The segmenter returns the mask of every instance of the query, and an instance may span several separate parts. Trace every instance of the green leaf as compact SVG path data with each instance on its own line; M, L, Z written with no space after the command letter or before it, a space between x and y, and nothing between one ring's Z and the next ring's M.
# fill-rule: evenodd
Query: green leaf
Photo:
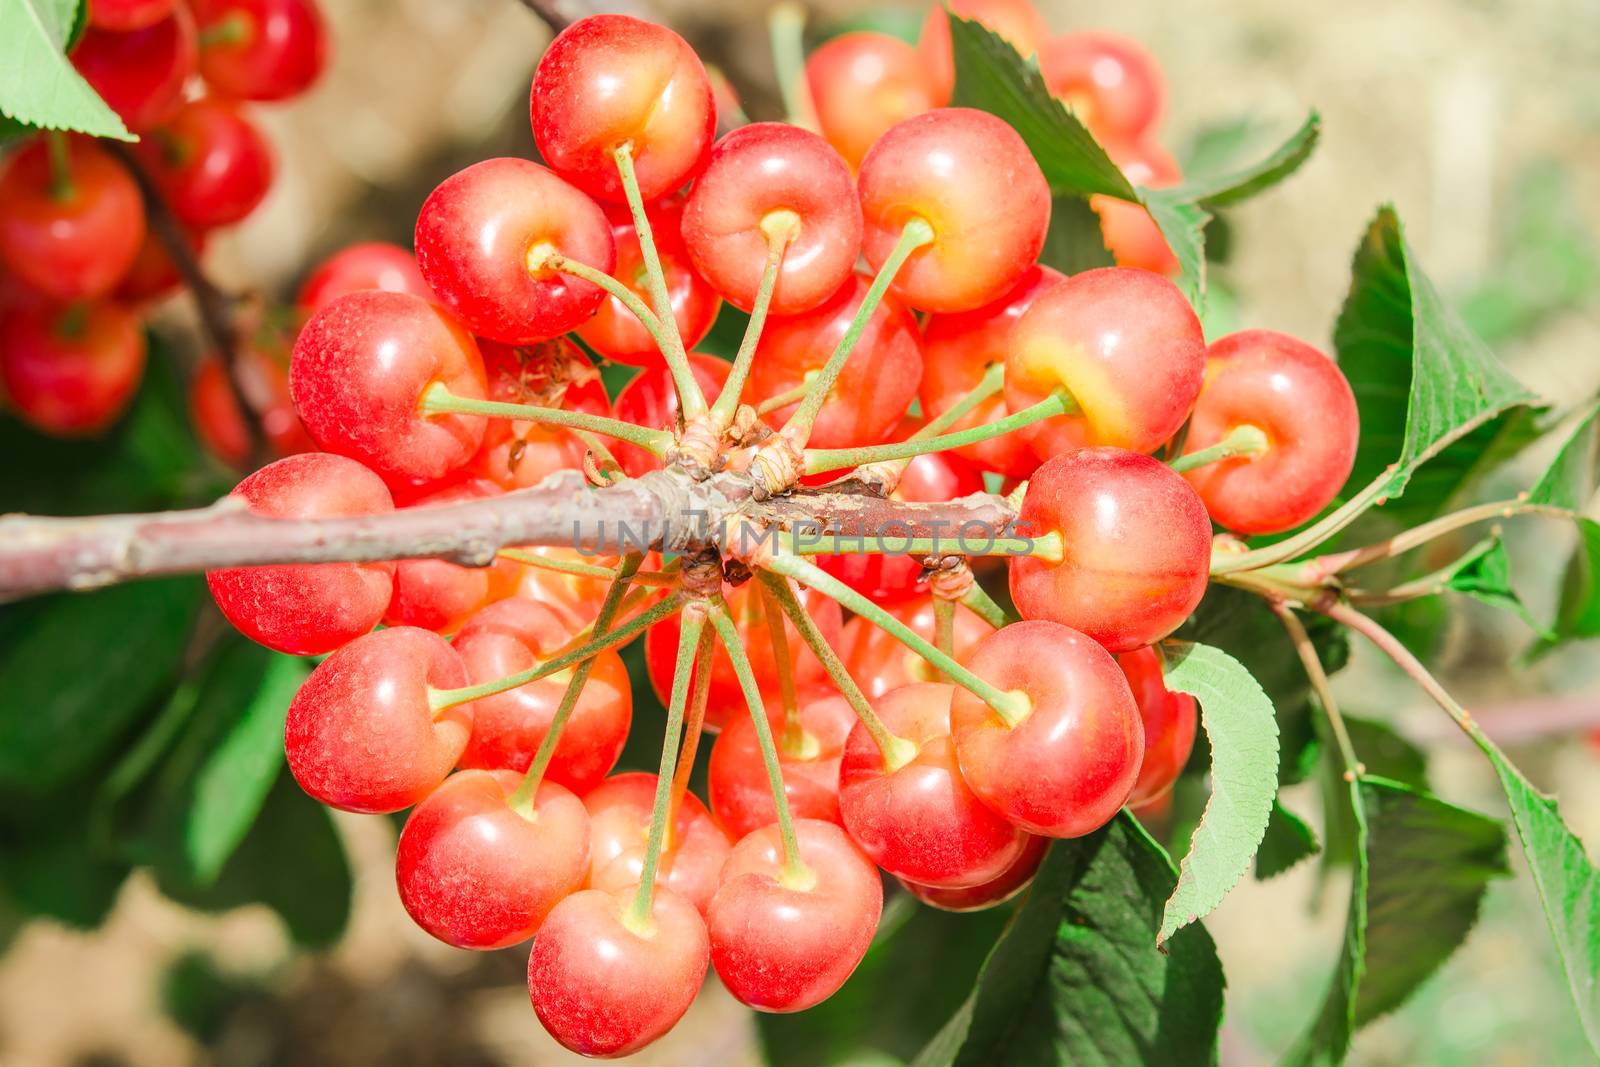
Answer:
M1259 880L1267 880L1287 871L1303 860L1315 855L1320 851L1320 846L1310 826L1299 817L1275 801L1272 808L1265 835L1255 858L1255 877Z
M1528 503L1579 512L1586 506L1593 495L1600 468L1600 419L1600 404L1592 404L1569 433L1551 464L1530 492Z
M1516 615L1538 634L1547 635L1547 629L1533 617L1512 587L1510 577L1510 561L1502 540L1497 532L1481 540L1448 567L1443 576L1446 588Z
M1265 833L1277 793L1279 760L1277 727L1272 702L1249 672L1236 660L1215 647L1197 644L1172 647L1165 674L1168 689L1191 694L1199 701L1201 721L1210 745L1212 793L1181 864L1178 882L1165 907L1157 943L1162 943L1181 927L1209 913L1246 873Z
M1346 713L1342 715L1347 735L1368 776L1400 783L1422 793L1428 790L1427 772L1428 756L1426 752L1395 731L1391 725L1379 720Z
M67 60L65 51L78 27L80 12L79 0L0 0L0 114L24 125L59 130L69 130L127 141L137 140Z
M1089 269L1114 265L1114 258L1105 247L1099 217L1083 199L1071 196L1061 196L1053 199L1049 229L1038 262L1069 275Z
M1147 190L1142 190L1142 200L1179 263L1180 271L1177 283L1194 305L1201 308L1206 287L1205 229L1212 217L1206 209L1186 197L1182 190L1172 189Z
M1199 924L1182 930L1160 952L1154 944L1163 902L1176 881L1171 862L1131 816L1123 814L1089 837L1054 844L1012 924L991 953L965 1003L914 1061L914 1067L987 1067L994 1064L1094 1063L1112 1064L1157 1063L1174 1067L1215 1064L1224 980L1210 935Z
M1192 178L1179 187L1179 192L1192 201L1202 204L1208 210L1228 206L1250 198L1286 179L1308 160L1319 141L1321 129L1320 115L1314 110L1299 128L1267 156L1252 164L1210 177Z
M1600 572L1600 523L1581 517L1577 522L1579 533L1579 544L1566 567L1559 596L1556 617L1547 630L1547 635L1535 650L1536 655L1568 640L1600 636Z
M24 915L48 917L81 929L99 925L110 911L131 867L123 860L88 847L88 809L69 795L55 798L47 814L12 830L0 830L0 895Z

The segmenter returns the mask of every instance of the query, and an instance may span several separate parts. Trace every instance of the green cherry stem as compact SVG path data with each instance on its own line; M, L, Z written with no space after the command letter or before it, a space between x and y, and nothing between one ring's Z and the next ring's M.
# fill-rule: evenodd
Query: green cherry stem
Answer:
M561 409L493 401L457 396L443 382L434 382L423 391L419 406L424 413L434 414L455 412L539 423L569 428L587 430L634 444L658 456L663 455L673 436L665 430L652 430L607 417Z
M51 130L46 132L46 141L50 170L49 196L55 201L66 201L72 199L75 193L75 189L70 162L70 146L66 132L57 130Z
M1168 464L1174 472L1182 473L1212 463L1234 458L1257 455L1267 450L1269 443L1267 436L1260 428L1249 424L1241 424L1212 446L1175 458Z
M1335 738L1347 776L1358 776L1366 771L1356 754L1327 676L1314 646L1303 624L1288 606L1278 601L1269 601L1270 606L1282 623L1294 646Z
M960 603L998 630L1013 621L1006 612L978 583L974 582L971 588L961 599ZM1059 534L1050 534L1056 538L1059 543Z
M979 382L955 404L928 422L911 435L911 439L927 439L943 433L976 408L979 404L1000 392L1004 383L1004 363L993 363L988 366Z
M523 550L507 548L499 550L497 555L523 565L577 576L614 580L621 576L621 569L544 556ZM652 586L674 586L678 580L675 574L664 571L639 571L630 576L633 584Z
M796 689L787 635L781 616L781 609L767 583L758 581L757 587L773 652L784 716L784 729L780 742L783 753L792 757L801 756L806 748L806 734L799 720Z
M1397 469L1392 465L1337 509L1293 536L1262 548L1242 553L1213 553L1211 575L1218 576L1258 569L1290 560L1316 547L1347 527L1389 492Z
M688 788L702 735L712 673L710 667L715 635L713 628L705 627L701 632L695 653L696 668L693 672L693 687L691 691L678 763L674 775L666 834L666 848L672 848L671 838L682 797Z
M600 287L624 305L641 322L660 348L665 346L662 321L640 298L636 293L615 277L588 265L561 255L551 245L539 244L529 251L526 262L529 272L554 271L574 276Z
M769 9L767 20L769 40L773 56L775 71L788 123L818 133L816 113L804 69L805 62L803 41L806 16L803 6L790 0L785 0Z
M849 554L999 556L1032 556L1055 564L1063 559L1060 535L1054 531L1035 537L983 535L977 536L960 535L934 538L886 535L872 536L849 534L832 534L819 531L784 531L772 535L775 548L799 556Z
M954 618L956 603L942 596L935 596L934 601L935 625L935 645L941 653L948 657L954 658Z
M749 320L728 377L711 409L713 424L720 426L731 424L751 369L758 342L763 332L776 282L787 248L799 231L800 217L789 209L780 209L766 214L760 225L767 238L768 250L763 272L751 310Z
M758 416L764 416L783 407L803 399L816 375L816 372L808 372L803 381L798 385L781 393L775 394L761 401L755 409Z

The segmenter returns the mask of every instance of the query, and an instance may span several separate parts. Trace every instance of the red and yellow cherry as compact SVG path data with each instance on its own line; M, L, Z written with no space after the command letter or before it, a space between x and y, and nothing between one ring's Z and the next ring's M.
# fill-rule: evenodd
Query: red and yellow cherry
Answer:
M798 855L806 868L798 885L788 875L778 826L772 825L753 831L737 843L724 866L719 887L706 914L711 961L725 987L742 1003L767 1012L798 1012L815 1005L835 993L861 961L873 937L882 909L882 884L874 864L836 823L799 817L793 821Z
M237 351L235 367L239 388L259 421L268 446L274 455L283 456L315 450L315 445L302 424L290 397L287 367L268 351L254 346L243 346ZM240 468L250 460L250 438L223 363L215 354L208 354L200 363L190 383L189 406L193 424L202 444L222 461Z
M1353 466L1360 426L1356 402L1350 385L1336 363L1316 349L1288 335L1268 330L1249 330L1223 337L1207 350L1205 384L1192 416L1185 447L1189 453L1215 445L1239 426L1254 426L1267 436L1266 450L1203 465L1184 473L1217 523L1240 534L1253 535L1290 529L1310 519L1335 498Z
M516 597L536 601L550 608L566 621L570 633L575 633L593 622L610 584L609 580L585 575L578 575L540 567L513 563L511 569L514 579L513 593ZM593 566L615 567L619 560L615 557L596 557L574 548L555 546L523 546L519 551L557 561L581 563Z
M863 31L836 36L809 54L804 69L822 134L852 169L858 168L868 151L883 134L898 123L939 106L938 89L916 48L897 38L882 33Z
M159 234L147 227L145 236L131 265L113 292L118 299L133 303L138 303L160 299L173 294L183 283L183 279L167 250ZM198 261L207 245L207 233L187 228L183 235L192 256Z
M273 159L268 141L235 103L209 96L184 103L172 118L147 132L141 144L141 156L166 201L178 218L190 227L205 229L234 224L248 216L266 196L273 177Z
M413 255L404 248L388 242L374 241L347 246L321 262L302 284L296 297L295 309L302 318L307 318L338 297L351 292L374 289L406 293L431 301L436 298L423 279Z
M978 885L991 881L1013 864L1027 845L1027 835L983 804L962 777L950 731L953 687L943 683L916 683L892 690L874 702L873 708L889 732L916 745L916 754L909 762L891 768L864 725L858 724L848 738L841 764L839 802L844 825L858 845L890 874L920 883L948 887Z
M839 766L844 744L857 719L848 701L834 689L818 687L797 693L796 707L799 736L786 738L782 707L769 700L766 714L776 743L788 806L794 818L839 822L838 790ZM708 802L718 823L737 840L758 829L776 822L776 810L759 746L755 724L749 716L729 716L711 751L707 788Z
M1153 452L1183 425L1199 393L1205 371L1205 344L1199 320L1182 292L1169 280L1151 272L1126 268L1102 268L1082 272L1038 295L1012 329L1006 360L1005 399L1011 411L1020 411L1065 387L1079 408L1075 414L1052 417L1025 430L1036 454L1045 459L1082 445L1110 445L1139 452Z
M908 648L891 634L858 615L844 624L841 638L840 655L852 677L870 700L876 700L891 690L914 683L938 681L938 672L919 655ZM933 596L924 593L911 600L885 605L885 609L929 642L936 641L936 623ZM953 617L953 652L960 660L970 647L994 631L994 627L970 610L958 606Z
M0 265L26 287L56 302L103 296L115 288L134 263L146 235L143 204L138 189L125 169L88 138L68 137L64 173L56 174L47 137L38 138L8 159L0 176Z
M957 689L950 710L951 733L963 777L976 796L998 814L1031 833L1054 837L1079 837L1107 823L1125 803L1138 775L1143 751L1143 732L1138 708L1116 660L1096 642L1064 625L1042 621L1024 621L1001 629L975 646L964 663L972 672L1003 692L1024 698L1021 718L1011 723L969 690Z
M396 562L393 594L384 615L384 624L413 626L441 633L454 633L491 598L491 581L497 567L467 567L437 559L404 559ZM498 496L502 491L499 486L484 479L467 479L424 492L406 503L405 509L435 507ZM508 562L504 568L507 577L501 584L508 592L513 580L511 566ZM474 684L515 672L506 670L497 675L472 678Z
M484 417L453 413L425 414L419 402L428 386L441 382L456 396L483 400L486 388L484 367L472 337L444 310L410 294L370 290L347 294L330 303L308 321L296 340L290 367L291 393L306 429L323 449L360 460L394 485L434 482L464 465L476 451L486 430Z
M169 16L177 5L177 0L91 0L88 4L88 21L90 26L115 32L129 32L147 27Z
M139 30L115 32L90 26L71 53L72 64L111 109L136 133L169 119L181 104L184 85L196 69L198 54L195 23L186 4L176 4L166 17Z
M392 594L394 561L230 568L206 573L212 595L228 620L247 637L279 651L308 656L329 652L370 631L381 618ZM394 509L390 493L375 474L354 460L331 454L308 452L280 459L245 478L233 491L254 513L284 519L329 518L383 513Z
M1131 143L1151 131L1160 120L1165 101L1165 84L1158 64L1141 45L1130 39L1108 32L1088 31L1060 35L1043 44L1039 54L1040 70L1051 93L1059 98L1103 141Z
M657 785L657 775L631 771L608 778L582 798L590 816L591 836L589 887L619 892L637 884L641 875ZM686 791L678 801L664 841L657 876L658 889L665 887L703 913L717 890L718 876L731 849L730 841L698 798Z
M665 363L658 361L634 377L617 395L614 416L628 423L653 429L675 428L679 412L678 397ZM690 352L688 358L691 374L707 398L717 396L729 375L732 366L725 360L705 354ZM661 460L642 448L625 442L611 443L612 452L625 472L633 478L662 467Z
M914 308L939 312L967 311L1002 298L1034 263L1042 249L1050 217L1050 188L1025 142L1008 123L986 112L963 108L944 108L903 121L884 134L862 161L858 183L864 219L863 252L874 269L882 267L911 219L919 217L933 229L933 242L913 251L896 276L891 289Z
M1147 270L1170 276L1178 273L1180 265L1159 227L1146 209L1135 203L1104 195L1090 196L1090 207L1099 215L1104 243L1119 266ZM1177 163L1167 151L1154 143L1144 142L1127 149L1110 148L1116 161L1131 183L1148 188L1163 188L1178 184L1183 177Z
M564 338L513 347L488 340L478 342L485 366L488 398L495 401L549 407L610 417L612 408L598 371L577 346ZM509 490L535 485L557 470L581 468L587 449L583 441L567 430L530 421L491 419L471 469Z
M419 803L443 782L465 746L471 727L471 705L457 705L436 712L429 703L432 691L464 687L468 676L458 654L445 640L432 632L410 627L395 627L364 635L333 652L308 677L290 705L284 730L287 761L296 781L310 796L334 808L361 813L390 813Z
M690 1007L704 978L710 956L706 927L699 911L675 892L657 885L649 921L641 928L629 919L635 891L631 886L612 892L585 890L567 897L550 912L535 939L528 965L528 984L533 1007L545 1029L566 1048L590 1057L620 1057L646 1046L670 1030Z
M1128 802L1131 807L1147 804L1165 795L1182 772L1191 754L1197 731L1197 706L1193 695L1168 690L1164 683L1161 658L1155 649L1147 647L1120 654L1116 659L1127 680L1139 709L1145 742L1142 766Z
M1032 882L1047 852L1052 839L1036 835L1029 835L1027 845L1011 865L991 881L975 886L955 888L930 887L899 879L904 888L925 904L948 912L970 912L995 907L1014 899Z
M617 203L626 199L614 150L629 144L641 198L647 202L679 189L704 165L715 131L716 113L710 82L701 61L683 38L665 27L622 15L597 15L577 20L552 41L536 69L531 90L530 118L539 153L555 171L591 195Z
M0 384L11 408L27 423L47 433L66 436L93 435L105 429L124 412L138 387L146 360L146 343L138 316L122 305L106 302L57 307L21 305L0 314Z
M1037 555L1010 558L1010 592L1024 619L1047 619L1082 632L1113 652L1129 651L1167 636L1187 618L1204 595L1210 566L1211 526L1204 504L1182 477L1152 457L1109 447L1073 450L1043 464L1030 479L1017 522L1029 538L1060 537L1060 562Z
M954 0L948 4L932 4L925 18L918 44L936 88L936 100L941 107L949 102L954 87L955 75L949 24L944 7L957 17L978 22L1011 44L1024 59L1032 57L1049 37L1048 27L1031 0Z
M743 126L720 139L684 206L681 234L696 270L725 298L747 312L754 304L774 237L789 234L768 307L772 315L790 316L813 309L838 291L851 275L859 254L862 229L861 213L850 169L826 141L809 131L783 123L765 122Z
M430 194L419 213L415 230L416 259L426 283L476 334L509 344L524 344L559 336L588 320L606 295L596 284L556 270L551 257L563 257L607 274L613 270L616 252L609 225L598 204L544 167L523 159L497 158L475 163L445 180Z
M923 367L920 338L914 318L900 302L887 295L872 314L839 375L833 390L818 414L807 444L821 449L880 443L905 413L921 379ZM745 396L750 403L797 389L808 375L820 371L848 329L869 288L869 280L854 274L835 294L817 308L797 316L769 319L759 342ZM775 425L787 420L800 405L797 401L774 410L770 417Z
M508 803L522 779L513 771L462 770L449 777L411 812L398 839L395 876L402 904L417 925L440 940L459 948L486 950L503 948L532 938L550 911L563 899L582 888L588 870L589 820L581 801L563 786L544 780L524 811Z
M298 95L312 86L327 62L328 36L316 0L192 0L191 4L203 35L199 61L201 73L212 90L236 98L260 101L277 101Z
M722 304L713 288L692 269L681 242L662 238L676 228L676 213L651 220L673 316L684 346L688 348L699 342L710 329ZM575 333L603 356L631 365L646 366L662 360L659 346L642 322L616 296L606 295L592 318L578 327ZM648 307L651 303L643 254L632 219L612 223L611 230L616 249L615 276Z
M591 672L571 712L544 775L582 796L600 784L615 764L626 741L631 722L632 696L627 670L617 652L607 650L594 657ZM488 605L470 618L454 641L473 685L524 671L549 658L573 636L567 620L548 607L516 596ZM526 771L545 738L573 674L570 669L473 703L473 732L459 762L461 766Z

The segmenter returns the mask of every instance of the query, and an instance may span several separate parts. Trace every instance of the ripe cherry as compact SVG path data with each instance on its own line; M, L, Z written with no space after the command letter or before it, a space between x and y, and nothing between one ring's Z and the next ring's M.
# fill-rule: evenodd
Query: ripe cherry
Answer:
M615 417L628 423L653 429L675 428L679 410L678 397L664 361L647 367L623 388L616 398ZM688 358L693 377L708 398L719 393L731 370L729 362L713 356L690 352ZM613 453L626 473L634 478L662 467L661 460L642 448L623 442L610 443Z
M696 270L729 301L747 312L753 306L769 254L770 230L793 226L768 306L773 315L790 316L813 309L838 291L853 271L859 253L862 229L861 213L851 173L839 155L818 135L786 123L764 122L741 127L719 140L703 173L698 178L683 210L682 237Z
M91 0L88 4L88 21L91 26L115 32L129 32L147 27L169 16L177 5L178 0Z
M716 114L710 82L698 56L683 38L665 27L623 15L597 15L578 20L552 40L538 66L531 86L530 119L540 154L555 171L591 195L618 203L626 197L613 151L623 144L630 145L641 198L647 202L677 190L704 165L715 132Z
M438 939L459 948L488 950L507 947L532 937L556 903L582 888L588 869L588 815L580 800L565 788L550 781L541 782L535 799L520 811L508 803L522 779L515 771L463 770L451 776L416 807L406 821L397 846L396 875L401 902L415 923Z
M12 409L28 424L55 435L93 435L107 428L126 409L138 387L146 360L146 342L138 316L122 305L108 302L54 307L23 304L0 314L0 383Z
M394 578L394 592L384 614L385 625L408 625L447 634L456 632L467 619L490 599L496 567L467 567L437 559L406 559L397 561ZM502 492L499 486L484 479L466 479L424 492L406 502L405 509L433 507L496 496ZM513 580L509 562L505 568L506 578L499 583L501 593L509 593ZM474 683L493 680L489 677L473 677ZM514 672L506 671L491 677L500 677Z
M266 566L208 571L207 580L219 608L244 635L278 651L304 655L326 653L370 631L381 617L392 595L393 561ZM305 453L283 458L246 477L233 491L254 513L279 518L326 518L383 513L394 508L389 492L377 475L353 460L326 453Z
M680 241L666 237L678 230L676 212L654 216L651 220L674 320L686 349L701 341L710 329L722 304L712 287L691 268L689 258ZM658 345L639 318L616 297L607 295L591 319L579 326L574 332L603 356L631 365L646 366L663 360ZM612 222L611 231L616 249L615 277L650 307L650 301L644 257L632 220Z
M956 691L950 713L951 730L962 775L970 788L988 807L1029 832L1054 837L1075 837L1092 832L1110 820L1127 799L1137 777L1143 751L1143 728L1128 683L1112 656L1090 638L1055 622L1026 621L1003 628L979 643L965 658L968 669L1002 691L1026 697L1023 717L1012 725L980 698L963 688Z
M430 691L464 687L468 679L459 655L443 638L426 630L395 626L351 640L324 660L303 684L288 709L285 731L285 748L290 769L301 786L310 796L332 807L360 813L389 813L417 804L443 782L465 746L471 727L471 705L457 705L435 713L429 702Z
M1171 276L1178 273L1180 265L1160 229L1147 210L1139 205L1113 197L1098 195L1090 198L1090 206L1100 217L1103 240L1119 266L1142 269ZM1152 143L1142 142L1130 148L1109 147L1116 161L1131 183L1150 188L1162 188L1176 185L1183 179L1178 164L1166 150Z
M446 179L429 195L418 216L415 232L418 265L430 288L477 334L510 344L523 344L558 336L585 322L606 296L596 284L556 270L548 260L557 255L609 274L615 264L615 247L605 215L593 201L546 168L522 159L496 158L479 162Z
M1024 59L1032 57L1049 37L1048 27L1031 0L954 0L944 5L936 4L930 7L924 21L918 45L936 87L936 98L940 106L947 104L953 91L955 76L949 22L944 10L946 6L957 17L978 22L1010 43Z
M626 920L635 895L632 886L613 892L587 890L569 896L552 910L535 939L528 966L528 985L533 1006L542 1024L564 1047L590 1057L622 1057L647 1045L671 1029L690 1007L704 978L709 958L706 926L699 912L678 894L657 885L649 924L641 933Z
M571 632L575 633L593 622L611 582L605 579L586 575L578 575L530 565L511 563L511 572L514 576L514 596L543 604L565 619ZM574 548L555 546L523 546L519 551L553 560L614 568L618 562L617 557L596 557Z
M839 692L821 686L798 693L796 704L799 733L795 738L786 737L782 706L769 700L767 712L775 740L789 809L795 818L840 822L838 792L840 759L846 739L857 720L854 710ZM729 716L711 751L707 790L710 807L718 823L737 840L762 827L775 823L777 816L754 725L749 716Z
M923 59L912 45L886 34L864 31L843 34L824 43L807 57L805 72L822 134L852 169L858 168L870 148L888 130L904 120L939 106L938 90Z
M1118 655L1117 661L1127 679L1139 709L1145 741L1142 765L1128 803L1131 807L1146 804L1166 794L1183 770L1191 753L1197 730L1197 706L1193 695L1168 690L1165 686L1160 655L1155 649L1147 647Z
M1108 32L1088 31L1060 35L1043 44L1038 55L1041 72L1050 91L1062 100L1103 141L1133 142L1148 132L1159 122L1165 101L1165 84L1158 64L1141 45L1130 39Z
M921 902L944 911L969 912L995 907L1012 900L1028 887L1043 861L1052 839L1029 834L1026 846L1013 863L992 881L976 886L956 888L939 888L924 886L901 879L901 884Z
M1017 521L1029 537L1060 536L1061 561L1055 563L1036 555L1010 559L1010 589L1018 610L1025 619L1048 619L1083 632L1113 652L1129 651L1164 637L1184 621L1203 597L1210 569L1211 525L1203 503L1181 477L1154 458L1120 449L1096 448L1070 451L1042 465L1030 480Z
M102 296L110 292L131 268L146 234L143 203L136 185L125 169L88 138L68 137L65 164L58 174L52 163L49 136L34 140L7 161L0 175L0 264L25 286L54 301L66 301Z
M471 336L442 309L409 294L370 290L347 294L330 303L308 321L296 341L290 367L291 393L307 430L323 449L361 460L394 485L408 485L437 480L466 463L478 448L485 430L484 417L453 413L425 414L418 405L425 390L434 383L444 383L453 395L482 400L486 387L483 363Z
M1216 522L1240 534L1252 535L1290 529L1308 520L1334 499L1353 466L1361 423L1351 387L1336 363L1316 349L1288 335L1268 330L1246 330L1217 340L1207 351L1205 384L1192 416L1185 447L1189 453L1213 446L1242 424L1263 430L1268 441L1264 451L1205 464L1185 473Z
M1050 418L1026 430L1035 453L1046 459L1081 445L1111 445L1139 452L1154 451L1181 427L1199 393L1205 366L1205 345L1199 320L1182 292L1164 276L1127 268L1102 268L1082 272L1038 295L1012 329L1005 371L1005 398L1011 411L1020 411L1064 387L1078 406L1078 413Z
M138 303L160 299L173 294L184 282L159 235L147 227L145 236L131 265L115 289L115 296L124 301ZM192 256L198 261L205 249L208 237L203 231L185 230L184 238Z
M889 767L866 727L858 724L847 741L840 771L840 807L846 829L863 850L888 872L919 883L950 887L977 885L991 881L1012 865L1026 846L1027 836L981 802L962 777L950 731L952 686L940 683L918 683L892 690L874 702L874 710L890 732L917 745L916 757L902 766Z
M115 32L90 26L78 42L71 55L72 64L111 109L116 112L131 131L139 132L168 119L180 106L185 83L196 68L198 53L195 23L186 4L176 4L168 16L141 29L125 32Z
M590 888L620 892L638 884L641 874L657 784L657 775L633 771L608 778L582 798L591 819ZM691 793L685 792L678 802L663 845L657 877L658 893L664 886L703 913L718 888L718 877L732 845L702 803Z
M268 141L237 105L218 98L202 98L184 103L170 120L150 130L142 140L140 154L168 205L183 223L202 230L237 223L250 214L266 196L273 177L273 159Z
M891 634L859 615L845 623L841 636L840 655L854 679L870 700L876 700L891 690L913 683L940 681L937 671L922 657L908 648ZM930 642L936 639L935 608L931 594L924 593L913 599L885 606L886 610ZM958 660L980 639L994 632L994 627L968 609L959 606L953 616L953 651Z
M886 132L860 164L859 188L864 217L863 252L875 270L886 261L911 218L921 218L933 229L933 242L912 252L895 278L892 289L914 308L940 312L968 311L1003 297L1033 264L1042 249L1050 217L1050 189L1030 150L1011 125L986 112L963 108L944 108L908 119Z
M611 416L611 406L601 377L586 355L565 338L512 347L491 341L479 341L487 378L487 397L495 401L557 408L604 416ZM555 470L580 468L588 447L568 430L531 421L491 419L471 467L475 472L510 490L536 485Z
M875 932L882 908L882 885L876 868L844 831L834 823L801 817L793 821L798 855L807 870L799 885L786 876L783 847L776 824L754 831L737 843L723 868L720 885L707 913L711 961L724 985L739 1001L764 1012L798 1012L815 1005L835 993L862 960Z
M282 456L315 450L315 445L302 424L290 398L288 374L283 359L259 347L248 345L239 348L236 355L236 370L240 388L259 421L267 444L275 455ZM228 370L217 356L209 354L200 363L190 383L189 406L196 433L203 445L222 461L242 468L250 459L250 439L228 378Z
M237 98L260 101L277 101L301 94L313 84L327 62L328 36L316 0L191 0L203 37L199 63L202 75L214 91Z
M296 297L295 308L302 318L307 318L338 297L356 291L375 289L406 293L431 301L436 298L423 279L412 254L400 246L386 242L376 241L350 245L329 256L316 267L301 286Z

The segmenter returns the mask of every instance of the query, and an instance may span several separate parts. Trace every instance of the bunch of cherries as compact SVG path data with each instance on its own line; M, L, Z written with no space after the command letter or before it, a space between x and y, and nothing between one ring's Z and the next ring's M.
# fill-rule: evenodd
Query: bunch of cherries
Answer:
M137 391L147 356L141 310L176 289L181 279L155 227L148 224L139 186L125 166L93 138L51 131L25 142L0 168L0 384L11 410L39 430L64 436L93 435L113 424ZM244 220L268 193L275 171L270 143L250 117L250 103L285 101L306 91L324 67L327 35L314 0L89 0L87 28L70 55L74 66L140 140L133 150L197 256L211 233ZM236 367L241 392L260 412L268 442L281 454L310 448L286 395L288 343L266 329L252 332ZM213 354L202 362L191 384L191 403L202 440L222 458L243 464L249 440L224 369Z
M1207 344L1191 305L1161 273L1115 266L1066 277L1038 264L1052 205L1046 180L1017 132L987 112L938 107L893 124L852 164L819 135L794 125L756 122L717 139L712 85L694 51L669 29L622 16L594 16L559 34L533 76L530 119L544 165L510 157L482 161L444 180L421 207L414 238L425 291L350 291L321 305L298 335L289 372L293 403L320 451L286 457L245 478L234 494L257 513L286 519L362 515L484 500L575 467L593 487L714 485L756 501L786 498L801 484L840 477L902 500L947 501L980 491L984 473L1014 482L1019 525L975 539L874 537L805 548L790 530L750 543L732 524L664 554L583 557L576 547L505 549L484 569L431 559L237 568L208 575L215 600L240 631L277 650L326 656L287 711L287 762L308 794L343 811L411 812L397 846L399 896L420 927L454 946L494 950L533 938L527 981L537 1017L564 1046L591 1055L624 1055L661 1036L685 1013L711 965L734 996L761 1011L800 1011L830 996L862 960L882 910L881 868L930 905L961 910L998 905L1029 883L1051 839L1079 837L1168 789L1187 759L1197 725L1194 699L1166 690L1158 642L1183 622L1206 591L1215 523L1241 536L1290 528L1331 501L1353 464L1357 421L1352 391L1330 358L1284 334L1250 330ZM633 695L616 649L642 633L649 672L668 709L660 772L611 774L630 728ZM750 314L745 338L732 362L693 353L724 300ZM1006 556L1016 621L975 581L966 556ZM611 404L584 349L643 369ZM707 806L685 788L702 732L714 733Z

